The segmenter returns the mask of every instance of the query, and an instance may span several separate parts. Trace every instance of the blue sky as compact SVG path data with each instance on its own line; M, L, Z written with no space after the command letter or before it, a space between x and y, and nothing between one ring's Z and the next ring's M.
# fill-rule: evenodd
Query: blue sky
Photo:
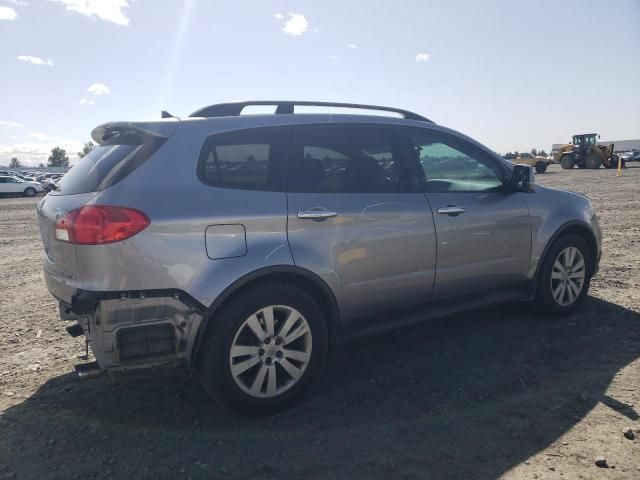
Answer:
M605 140L640 138L640 0L528 0L429 1L335 0L270 0L238 1L185 0L0 0L0 165L16 155L25 165L46 161L49 149L58 144L75 153L94 127L106 121L156 119L163 108L181 117L207 104L243 99L311 99L380 104L408 108L474 137L496 151L550 147L552 143L567 141L573 133L598 131Z

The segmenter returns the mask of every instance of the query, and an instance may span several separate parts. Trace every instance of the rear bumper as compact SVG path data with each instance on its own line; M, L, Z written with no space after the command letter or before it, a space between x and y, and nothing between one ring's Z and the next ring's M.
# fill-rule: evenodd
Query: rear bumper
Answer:
M165 367L179 371L188 371L192 368L191 362L195 339L204 314L204 309L184 293L170 290L139 292L91 292L76 290L67 302L60 298L60 318L64 320L75 320L81 329L94 356L99 370L106 373L113 379L119 380L124 376L143 374ZM92 375L87 375L85 369L77 369L81 378L94 378L95 367L91 367ZM68 328L69 333L73 335L79 328Z

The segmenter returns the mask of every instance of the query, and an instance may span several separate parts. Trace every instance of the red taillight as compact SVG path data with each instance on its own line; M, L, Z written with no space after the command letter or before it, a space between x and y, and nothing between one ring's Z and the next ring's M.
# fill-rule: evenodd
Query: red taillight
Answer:
M124 207L104 205L90 205L73 210L58 218L55 224L55 238L60 241L75 244L102 244L120 241L128 238L138 233L148 226L150 222L149 218L141 211Z

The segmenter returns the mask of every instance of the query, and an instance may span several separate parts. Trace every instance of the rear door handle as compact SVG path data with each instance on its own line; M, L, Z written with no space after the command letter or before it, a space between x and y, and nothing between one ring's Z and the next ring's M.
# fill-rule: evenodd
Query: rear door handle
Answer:
M445 207L441 207L437 209L437 213L440 214L452 215L456 215L466 212L465 208L456 206L448 205L450 206Z
M324 210L308 210L304 211L299 211L297 215L299 219L325 219L335 217L337 216L337 213L335 212Z

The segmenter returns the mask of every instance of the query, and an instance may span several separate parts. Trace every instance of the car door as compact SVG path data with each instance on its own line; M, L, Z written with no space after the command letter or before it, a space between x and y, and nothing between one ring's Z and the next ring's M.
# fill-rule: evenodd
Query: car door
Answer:
M10 191L10 185L11 184L7 183L8 177L0 176L0 193L9 193Z
M5 177L4 192L9 193L15 193L22 192L23 190L21 181L18 180L12 177Z
M13 192L18 193L22 193L26 188L25 182L22 180L17 178L13 178L12 180Z
M294 127L289 163L288 186L288 238L295 264L310 270L321 276L334 292L343 320L404 306L427 302L433 286L435 261L435 234L433 221L427 200L420 192L410 192L406 172L402 164L401 151L391 129L382 125L365 125L333 124Z
M425 128L409 128L405 130L409 153L417 164L417 169L424 187L424 192L432 208L437 236L437 252L436 277L432 298L436 300L478 293L484 291L515 286L526 280L529 266L531 246L531 224L529 212L522 193L510 191L507 186L508 168L488 152L466 140L455 135Z

